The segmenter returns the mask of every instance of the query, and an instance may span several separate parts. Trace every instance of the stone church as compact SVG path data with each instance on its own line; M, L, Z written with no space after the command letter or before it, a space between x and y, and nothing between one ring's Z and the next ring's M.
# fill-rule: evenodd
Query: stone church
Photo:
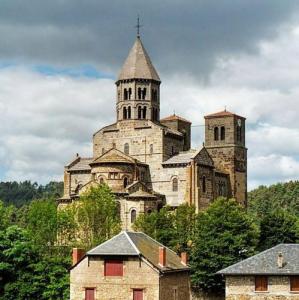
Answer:
M191 149L191 122L176 114L160 119L160 88L161 80L146 51L139 36L138 36L120 72L116 82L116 122L102 128L93 134L93 156L88 158L77 155L64 169L64 196L58 201L61 208L78 199L81 193L87 190L91 186L104 183L108 185L115 195L118 203L123 229L131 230L131 226L139 214L149 213L162 207L168 205L174 208L183 203L188 203L194 205L198 211L206 208L212 200L219 196L232 197L236 198L239 203L246 206L247 190L247 149L245 145L245 118L237 115L226 110L205 116L205 141L202 147L198 149Z

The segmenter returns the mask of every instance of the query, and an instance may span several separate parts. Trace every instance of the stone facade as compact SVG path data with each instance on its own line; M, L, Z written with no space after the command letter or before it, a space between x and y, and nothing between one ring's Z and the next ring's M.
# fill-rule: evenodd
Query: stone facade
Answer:
M229 300L280 300L291 299L295 300L299 299L299 292L294 292L290 291L290 276L268 276L268 291L263 292L259 292L255 291L255 276L226 276L226 299Z
M91 185L105 183L111 188L119 202L123 229L131 229L133 218L132 214L141 214L157 209L166 204L174 208L183 203L187 203L195 205L197 211L205 209L216 196L235 197L241 204L246 205L247 193L247 150L245 146L245 119L229 112L223 112L205 117L205 146L201 149L191 149L191 122L174 114L166 118L160 119L160 79L138 36L116 82L116 122L101 129L93 135L93 155L89 159L78 156L64 168L64 195L60 200L60 205L74 201ZM215 130L216 126L219 131L219 138L215 139ZM222 127L225 131L223 136Z

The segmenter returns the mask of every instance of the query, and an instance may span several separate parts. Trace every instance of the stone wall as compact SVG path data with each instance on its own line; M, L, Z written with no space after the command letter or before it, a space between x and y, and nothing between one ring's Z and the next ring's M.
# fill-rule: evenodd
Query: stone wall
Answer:
M290 292L290 284L288 276L268 276L268 292L255 292L255 280L254 276L226 276L226 300L237 300L241 299L248 300L271 300L278 299L276 300L293 299L299 299L299 293Z
M124 263L124 276L120 277L104 277L104 260L99 258L92 258L88 259L86 256L70 273L70 300L80 300L84 299L85 288L96 288L96 300L124 300L133 299L133 289L144 289L144 299L151 300L155 300L159 299L159 274L155 271L145 262L136 258L128 258Z
M190 283L189 272L176 272L178 273L174 273L164 274L164 275L160 277L160 300L189 300L190 298Z

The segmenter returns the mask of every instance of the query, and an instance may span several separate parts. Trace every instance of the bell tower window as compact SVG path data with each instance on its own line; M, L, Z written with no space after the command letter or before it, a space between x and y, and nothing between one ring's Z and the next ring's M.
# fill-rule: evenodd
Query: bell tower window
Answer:
M138 119L141 119L141 110L142 110L140 106L138 108Z
M140 100L142 96L142 92L140 86L138 89L138 99Z
M127 109L125 106L123 109L123 119L127 119Z
M125 87L124 92L124 100L128 100L128 91Z
M128 98L130 101L132 93L132 89L130 88L129 87L128 94Z
M131 119L131 107L129 105L128 110L128 119Z
M225 127L223 126L221 126L221 131L220 129L221 133L221 140L225 140Z
M219 140L219 131L218 127L215 127L214 130L214 140L217 141Z
M146 97L146 88L143 88L142 91L142 99L144 100Z
M143 108L143 113L142 118L145 119L146 119L146 111L147 109L145 105Z

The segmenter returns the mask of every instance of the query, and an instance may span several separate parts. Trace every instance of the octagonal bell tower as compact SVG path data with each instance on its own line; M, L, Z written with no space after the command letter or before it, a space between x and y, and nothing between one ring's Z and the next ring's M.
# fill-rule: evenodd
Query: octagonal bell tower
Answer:
M159 76L152 63L149 56L146 51L138 34L135 42L121 70L116 82L117 92L116 96L117 98L116 104L117 116L117 121L140 120L150 120L154 122L159 122L160 118L160 84L161 82Z

